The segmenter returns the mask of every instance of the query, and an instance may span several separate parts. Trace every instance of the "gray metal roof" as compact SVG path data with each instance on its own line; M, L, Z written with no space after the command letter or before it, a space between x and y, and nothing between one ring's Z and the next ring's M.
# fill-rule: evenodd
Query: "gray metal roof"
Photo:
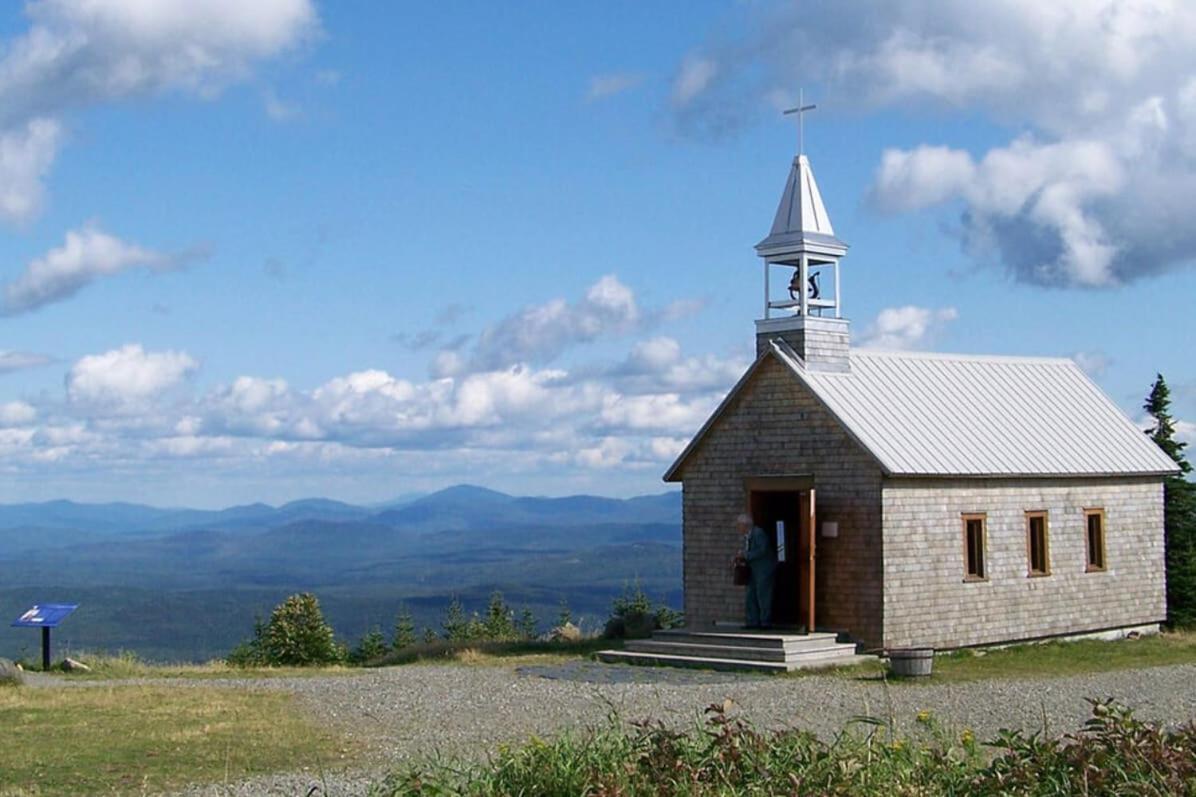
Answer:
M675 481L684 462L744 388L767 357L776 357L799 379L889 475L965 477L1159 475L1178 473L1178 468L1071 359L1025 358L852 350L850 372L808 370L800 358L784 341L772 340L772 346L748 370L665 474L665 481Z
M774 352L891 475L1017 476L1154 475L1178 472L1178 468L1071 359L978 356L857 350L851 352L849 373L808 370L789 346L774 341Z

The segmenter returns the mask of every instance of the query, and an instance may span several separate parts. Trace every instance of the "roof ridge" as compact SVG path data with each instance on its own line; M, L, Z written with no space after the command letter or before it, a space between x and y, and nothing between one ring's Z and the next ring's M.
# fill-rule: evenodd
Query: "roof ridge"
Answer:
M972 354L962 353L875 349L864 349L852 349L849 354L850 357L901 359L921 359L996 362L1056 364L1076 365L1075 360L1064 356Z

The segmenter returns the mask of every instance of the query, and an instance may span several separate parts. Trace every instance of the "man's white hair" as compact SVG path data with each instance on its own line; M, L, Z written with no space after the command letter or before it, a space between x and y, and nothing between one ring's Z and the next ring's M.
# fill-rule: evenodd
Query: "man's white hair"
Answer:
M751 515L746 513L742 513L737 516L736 520L736 524L744 524L750 527L753 525L753 519Z

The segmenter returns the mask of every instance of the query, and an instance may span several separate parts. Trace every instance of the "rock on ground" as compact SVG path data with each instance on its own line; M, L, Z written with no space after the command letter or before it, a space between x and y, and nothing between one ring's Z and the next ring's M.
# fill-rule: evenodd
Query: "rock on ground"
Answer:
M0 658L0 686L7 686L20 685L24 683L24 673L18 666L8 659Z

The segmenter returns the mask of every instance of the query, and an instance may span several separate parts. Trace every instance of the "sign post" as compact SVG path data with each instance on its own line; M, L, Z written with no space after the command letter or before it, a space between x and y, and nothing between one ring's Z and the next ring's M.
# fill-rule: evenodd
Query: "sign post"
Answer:
M42 671L48 671L51 666L51 629L56 627L64 620L77 608L77 604L41 604L35 605L20 616L12 623L12 627L32 627L41 629L42 645Z

